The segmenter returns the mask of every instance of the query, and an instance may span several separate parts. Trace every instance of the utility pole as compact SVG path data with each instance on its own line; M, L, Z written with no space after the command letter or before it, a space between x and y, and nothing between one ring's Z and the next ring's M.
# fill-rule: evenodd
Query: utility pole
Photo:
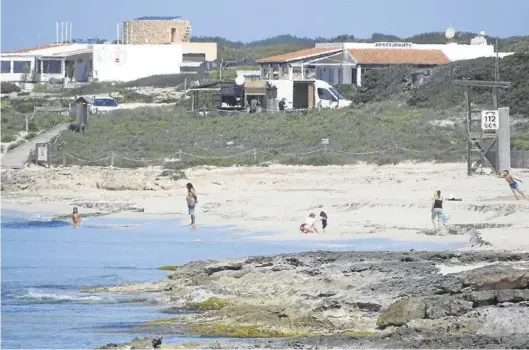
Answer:
M495 82L497 83L499 80L499 55L498 40L496 37L495 44L495 49L496 53L495 62ZM493 109L497 110L498 108L498 87L494 85L493 90Z
M340 75L338 80L339 84L343 84L344 83L343 80L344 73L343 72L343 66L345 55L345 46L343 42L342 45L342 49L341 60Z

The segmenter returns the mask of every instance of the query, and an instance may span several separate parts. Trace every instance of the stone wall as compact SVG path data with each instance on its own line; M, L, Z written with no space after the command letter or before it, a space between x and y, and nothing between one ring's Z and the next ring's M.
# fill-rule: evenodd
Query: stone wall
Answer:
M126 44L166 44L188 42L190 41L191 31L191 21L178 19L179 20L132 20L123 22L123 42Z

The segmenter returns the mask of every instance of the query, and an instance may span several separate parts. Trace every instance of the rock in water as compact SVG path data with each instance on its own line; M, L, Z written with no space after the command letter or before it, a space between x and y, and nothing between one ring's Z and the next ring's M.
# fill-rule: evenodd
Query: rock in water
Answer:
M127 343L122 343L118 344L114 343L110 343L103 346L98 349L157 349L161 348L163 337L158 337L155 336L151 337L145 337L141 339L136 337L131 342Z
M470 237L469 243L471 247L476 247L491 246L493 245L489 242L484 240L481 236L481 232L478 231L474 229L473 229L469 231Z

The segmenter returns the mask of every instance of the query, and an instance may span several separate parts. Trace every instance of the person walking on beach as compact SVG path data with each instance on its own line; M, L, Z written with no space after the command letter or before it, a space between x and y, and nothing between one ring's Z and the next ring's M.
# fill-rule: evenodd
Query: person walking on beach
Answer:
M81 223L81 218L79 213L77 207L75 207L73 208L72 217L72 225L74 229L79 228Z
M327 226L327 222L328 218L326 213L323 211L321 211L320 214L320 219L322 223L322 232L325 233L325 230Z
M305 234L310 233L319 233L316 227L316 217L314 213L310 213L309 217L307 218L305 222L300 225L300 231Z
M196 192L192 184L191 183L187 183L186 187L188 191L187 194L186 199L188 208L188 212L191 217L191 225L194 229L196 227L195 216L195 207L198 202L198 200Z
M526 199L525 194L520 190L519 185L517 182L524 183L520 179L513 176L509 171L510 170L504 170L502 176L506 180L514 195L517 201L518 200L519 200L518 194L522 195L523 198Z
M434 195L431 212L431 219L435 229L440 229L441 227L441 219L443 215L443 199L441 195L441 191L437 190ZM437 224L436 226L436 222L437 220Z

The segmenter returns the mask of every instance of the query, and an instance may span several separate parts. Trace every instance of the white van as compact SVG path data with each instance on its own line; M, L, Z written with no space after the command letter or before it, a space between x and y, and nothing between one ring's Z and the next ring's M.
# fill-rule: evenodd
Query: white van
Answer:
M349 107L353 102L346 99L333 87L324 80L268 80L269 85L277 87L277 101L285 100L285 110L299 109L322 108L340 108Z

